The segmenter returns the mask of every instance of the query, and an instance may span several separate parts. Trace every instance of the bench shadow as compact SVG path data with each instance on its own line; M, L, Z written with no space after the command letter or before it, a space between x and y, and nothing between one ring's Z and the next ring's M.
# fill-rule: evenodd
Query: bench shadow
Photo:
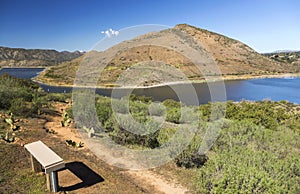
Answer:
M66 163L65 168L66 169L70 171L82 181L82 182L76 184L71 186L65 187L60 187L60 191L73 191L82 188L91 186L100 182L104 182L104 178L99 175L83 163L81 162L76 161L74 162Z

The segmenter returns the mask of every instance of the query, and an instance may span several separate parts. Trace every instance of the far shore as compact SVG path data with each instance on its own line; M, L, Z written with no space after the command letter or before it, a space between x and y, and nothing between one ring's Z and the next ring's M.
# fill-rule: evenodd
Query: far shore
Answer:
M29 69L42 68L46 68L49 66L27 66L29 67L25 66L27 67L19 66L21 67L12 66L14 67L10 66L2 66L1 65L0 70L3 69L7 68L14 69Z
M110 86L108 86L102 85L104 86L99 85L95 86L96 85L76 85L60 84L48 82L43 82L34 78L32 80L38 83L57 87L68 87L73 88L71 87L82 88L86 88L107 89L137 89L137 88L141 89L152 88L171 85L199 83L204 83L206 82L211 83L221 81L245 80L255 79L274 78L289 78L300 77L300 73L285 73L283 74L276 74L256 75L231 75L221 76L217 77L217 76L212 77L212 76L202 80L189 80L181 81L167 82L153 85L145 86L113 86L117 84L106 84Z

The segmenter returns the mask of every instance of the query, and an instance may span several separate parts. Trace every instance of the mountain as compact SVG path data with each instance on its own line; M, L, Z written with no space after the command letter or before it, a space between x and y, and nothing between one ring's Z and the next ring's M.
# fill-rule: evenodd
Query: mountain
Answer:
M54 50L31 49L13 48L4 47L0 47L0 67L42 67L51 66L60 63L72 60L83 55L84 53L78 51L72 52L65 51L61 52Z
M268 57L269 58L279 62L287 63L295 66L299 66L300 64L300 51L274 51L276 52L268 53L263 54L263 55Z
M132 73L128 79L138 79L142 86L156 85L161 84L166 82L181 81L183 72L189 80L204 80L203 73L207 76L216 76L205 62L209 63L208 56L202 55L205 51L215 62L223 75L224 79L249 78L254 76L287 73L294 73L300 71L300 65L294 65L274 60L258 53L248 46L237 40L209 31L185 24L180 24L171 29L149 33L131 40L122 42L103 52L90 52L81 57L48 69L39 76L37 80L50 84L61 85L72 85L77 70L80 64L85 63L85 65L92 64L93 58L100 58L104 59L113 53L117 53L108 64L105 69L99 77L98 85L105 86L117 86L115 82L121 74L132 69L138 69L137 65L143 64L144 61L163 61L166 65L160 64L160 68L156 68L156 72L148 71L144 68ZM205 72L200 72L193 62L184 55L185 43L192 40L202 45L196 60L204 61L201 67ZM170 49L163 46L151 45L154 40L162 45L172 45ZM170 65L179 71L177 73L166 66ZM184 37L184 41L175 35L176 33ZM144 44L139 46L139 42Z

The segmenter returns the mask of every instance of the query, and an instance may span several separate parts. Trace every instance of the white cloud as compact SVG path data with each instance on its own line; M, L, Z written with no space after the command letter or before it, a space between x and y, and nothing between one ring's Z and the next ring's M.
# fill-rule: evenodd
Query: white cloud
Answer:
M119 31L114 30L110 28L110 29L105 31L101 31L101 34L105 34L109 39L111 36L118 36L119 32Z
M106 37L111 37L111 35L109 31L107 30L106 29L105 34L108 36Z

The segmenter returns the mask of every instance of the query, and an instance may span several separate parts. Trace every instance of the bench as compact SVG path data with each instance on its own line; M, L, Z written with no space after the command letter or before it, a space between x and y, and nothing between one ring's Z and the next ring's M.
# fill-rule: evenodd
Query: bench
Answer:
M24 146L27 151L31 154L31 158L32 170L35 172L41 172L43 168L46 175L47 181L47 187L50 191L57 192L58 190L58 180L57 171L65 167L65 164L62 158L60 157L53 151L41 141L37 141L32 143L27 144Z

